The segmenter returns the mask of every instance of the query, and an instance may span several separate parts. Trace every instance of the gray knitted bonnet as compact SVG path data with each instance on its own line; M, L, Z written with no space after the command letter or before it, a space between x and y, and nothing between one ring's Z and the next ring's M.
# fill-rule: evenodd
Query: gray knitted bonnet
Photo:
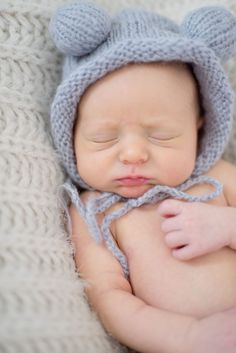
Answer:
M198 200L203 201L216 196L221 190L218 182L200 176L210 169L221 156L228 141L232 122L233 110L233 95L223 68L222 63L236 54L236 19L229 11L221 7L204 7L193 11L187 15L180 26L169 19L160 15L139 9L128 9L119 13L114 17L109 16L102 8L95 4L84 1L78 1L74 4L60 8L53 17L50 24L50 32L57 47L65 56L62 81L57 90L51 108L51 129L55 145L70 178L67 184L66 188L78 210L87 221L92 233L97 240L104 238L108 246L118 258L127 274L127 265L123 256L116 247L109 233L109 225L113 219L117 218L131 209L147 202L156 202L169 196L193 201ZM124 200L119 195L104 193L98 198L91 200L88 206L83 205L79 197L78 187L89 188L81 179L77 169L73 144L73 129L76 116L77 104L88 86L110 72L130 63L145 63L159 61L178 61L190 64L198 82L205 119L202 137L199 143L198 153L194 170L190 178L183 184L176 188L170 188L166 186L156 186L137 199ZM183 191L193 184L201 182L208 182L213 184L217 189L215 193L198 197L187 196ZM96 225L95 214L103 211L119 200L124 201L125 205L123 209L105 218L101 229Z

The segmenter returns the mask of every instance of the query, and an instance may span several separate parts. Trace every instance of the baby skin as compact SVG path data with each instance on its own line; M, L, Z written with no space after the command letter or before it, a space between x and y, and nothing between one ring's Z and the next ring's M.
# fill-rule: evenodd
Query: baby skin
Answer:
M236 353L236 235L234 223L236 218L236 167L222 160L205 174L218 179L224 186L222 194L207 204L183 202L169 199L154 205L145 205L133 210L111 224L111 233L128 260L130 277L126 279L118 262L103 244L96 244L90 235L87 227L75 208L71 205L72 236L75 247L75 258L81 276L88 283L86 290L90 302L108 331L121 342L140 352L151 353ZM104 191L112 192L128 198L136 198L155 185L177 186L182 183L192 174L197 156L198 136L204 122L199 103L197 84L190 70L185 64L132 64L109 74L88 88L79 104L74 143L77 163L80 177L97 192L84 192L82 196L84 202ZM197 185L186 191L190 194L199 195L213 190L210 185ZM109 212L121 206L117 203ZM105 215L99 215L99 223Z

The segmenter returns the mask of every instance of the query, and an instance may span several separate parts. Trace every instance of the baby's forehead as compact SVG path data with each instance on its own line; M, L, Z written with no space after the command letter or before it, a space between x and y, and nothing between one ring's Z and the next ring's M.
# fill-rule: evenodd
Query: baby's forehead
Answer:
M162 61L156 61L158 62L138 63L130 63L120 67L108 73L104 76L95 81L92 85L88 86L84 94L92 87L99 86L109 82L121 80L126 77L130 77L145 76L149 74L147 73L154 74L165 75L170 78L173 82L175 78L188 77L192 80L196 81L195 75L193 73L192 67L190 64L179 61L172 61L168 62ZM158 83L158 79L156 82Z
M108 74L101 79L92 84L81 98L78 109L78 118L84 120L97 120L101 114L101 120L111 122L113 114L119 114L124 116L136 114L145 117L146 120L151 120L155 121L155 115L159 113L170 112L174 113L184 109L194 110L198 109L198 93L196 81L190 67L186 64L179 62L164 63L160 62L159 63L137 64L130 64L116 70Z
M184 92L184 94L194 95L198 89L198 85L190 65L179 62L155 62L151 63L133 63L125 65L115 70L110 72L87 87L87 88L80 99L79 105L81 105L87 100L91 101L92 98L106 100L107 97L117 99L121 98L125 94L129 95L135 90L139 90L143 95L143 99L145 99L146 94L145 90L148 90L148 95L156 92L160 94L167 86L168 88L167 94L180 94L180 92Z

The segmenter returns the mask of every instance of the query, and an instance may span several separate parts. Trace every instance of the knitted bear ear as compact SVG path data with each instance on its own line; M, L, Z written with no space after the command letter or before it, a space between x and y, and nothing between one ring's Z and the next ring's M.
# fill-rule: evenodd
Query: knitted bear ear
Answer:
M102 8L95 4L84 1L78 1L75 3L58 9L57 11L50 21L49 30L53 40L58 49L65 54L69 55L80 56L86 55L92 51L107 38L111 27L111 21L109 16Z
M228 59L236 54L236 19L234 15L230 12L224 8L219 6L210 6L208 7L204 7L193 11L186 16L181 26L181 31L187 36L193 39L199 40L203 42L214 51L219 58L223 60L227 60Z

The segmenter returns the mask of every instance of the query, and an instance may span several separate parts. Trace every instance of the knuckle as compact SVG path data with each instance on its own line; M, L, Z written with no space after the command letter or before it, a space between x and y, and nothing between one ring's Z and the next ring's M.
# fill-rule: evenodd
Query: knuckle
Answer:
M183 225L185 229L191 229L193 225L193 222L192 218L188 217L185 216L183 220Z

